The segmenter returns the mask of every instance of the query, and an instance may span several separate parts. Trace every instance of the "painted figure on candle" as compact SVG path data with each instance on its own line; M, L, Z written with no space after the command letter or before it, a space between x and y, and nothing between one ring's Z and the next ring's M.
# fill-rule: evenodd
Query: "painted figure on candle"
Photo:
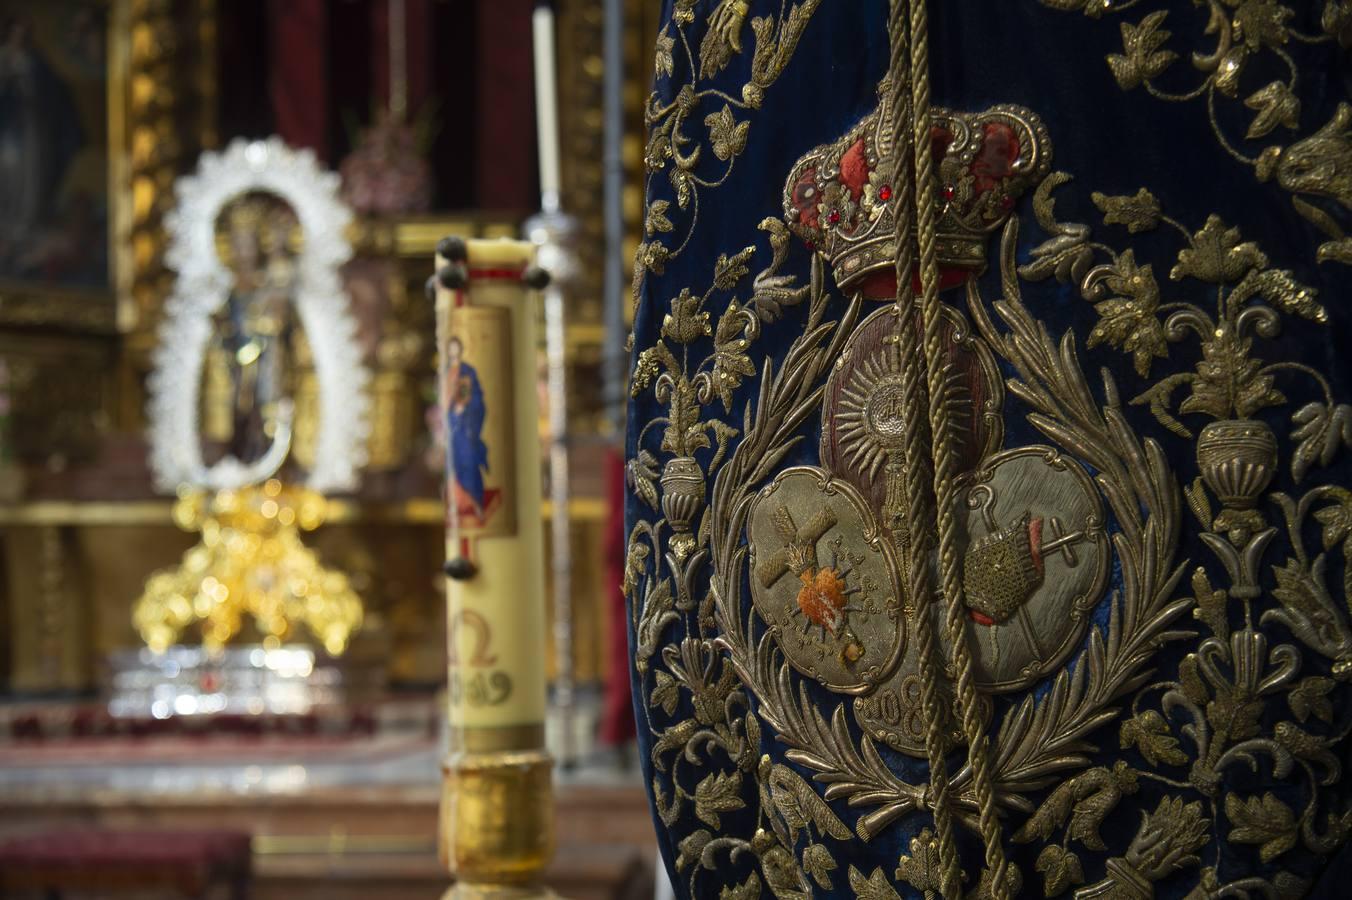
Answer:
M437 431L441 434L447 485L447 527L459 537L494 537L515 534L515 503L510 501L514 475L514 418L510 315L506 308L463 305L451 308L445 339L439 355L442 367Z
M447 370L446 374L448 447L457 503L462 505L465 499L469 500L475 518L482 521L485 516L486 498L484 476L488 469L488 448L481 435L487 408L477 370L463 359L464 347L459 337L451 337L447 345Z

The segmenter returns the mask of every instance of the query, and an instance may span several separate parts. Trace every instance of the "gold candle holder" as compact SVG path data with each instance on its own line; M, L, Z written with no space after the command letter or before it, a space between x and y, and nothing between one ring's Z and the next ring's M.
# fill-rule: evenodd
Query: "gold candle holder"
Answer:
M535 295L547 278L533 263L534 246L522 241L442 240L428 292L435 296L439 366L438 388L446 451L447 565L450 748L444 766L439 845L441 859L457 880L447 898L521 898L553 896L538 883L554 849L552 762L544 747L545 692L545 610L540 449L537 430Z

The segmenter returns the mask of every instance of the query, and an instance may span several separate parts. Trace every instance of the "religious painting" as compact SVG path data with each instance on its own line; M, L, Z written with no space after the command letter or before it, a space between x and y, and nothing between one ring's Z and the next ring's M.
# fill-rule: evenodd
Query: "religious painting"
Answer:
M447 527L462 536L507 536L515 533L515 505L508 494L513 480L514 423L511 418L513 385L510 360L499 348L510 346L510 311L500 307L458 306L451 311L450 330L441 349L445 447L448 477Z
M110 178L115 131L110 115L120 104L113 99L123 83L109 49L116 4L55 0L42 3L0 0L0 319L23 323L55 317L69 319L65 324L106 329L114 325L114 270L110 237L119 202Z

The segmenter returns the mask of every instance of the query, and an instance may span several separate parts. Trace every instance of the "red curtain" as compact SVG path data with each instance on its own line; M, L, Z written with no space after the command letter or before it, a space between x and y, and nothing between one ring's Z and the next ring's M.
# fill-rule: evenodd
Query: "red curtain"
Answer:
M476 205L483 209L525 211L538 209L539 201L535 163L534 97L531 30L532 0L478 0L477 120L475 129Z
M328 137L330 102L327 87L328 14L326 0L271 0L269 7L269 60L271 73L269 90L277 132L288 145L312 149L322 159L328 160Z
M468 191L448 190L475 208L526 214L538 208L531 33L532 0L452 0L448 10L434 13L433 0L405 0L408 112L416 116L429 99L434 102L440 127L466 144L458 166L447 160L432 159L442 184L464 183ZM310 148L333 167L343 151L339 118L389 103L389 0L368 0L367 13L355 17L331 5L332 0L267 0L269 92L276 132L291 146ZM434 77L437 53L471 54L468 83L439 83ZM339 96L358 88L369 96ZM363 75L353 79L350 66L360 66ZM366 34L341 33L357 27Z

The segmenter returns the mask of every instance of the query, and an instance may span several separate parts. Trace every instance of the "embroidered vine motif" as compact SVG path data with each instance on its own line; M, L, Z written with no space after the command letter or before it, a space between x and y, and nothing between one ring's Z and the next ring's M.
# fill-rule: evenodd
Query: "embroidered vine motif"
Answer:
M1333 699L1352 676L1352 609L1327 586L1333 553L1344 570L1352 539L1352 492L1329 484L1266 502L1285 528L1272 527L1259 502L1271 476L1261 422L1236 418L1288 401L1275 385L1277 374L1309 377L1326 397L1292 412L1292 477L1300 482L1343 448L1352 411L1331 399L1322 376L1300 364L1265 364L1255 355L1255 340L1275 336L1281 312L1318 323L1323 317L1313 295L1217 219L1192 232L1163 213L1151 194L1094 198L1107 221L1139 234L1165 228L1181 237L1175 281L1206 286L1218 298L1214 314L1189 301L1162 301L1150 266L1090 239L1088 228L1055 220L1050 193L1069 179L1059 173L1046 179L1034 207L1050 238L1015 272L1013 227L1004 238L1002 331L970 286L970 312L983 339L1016 373L1007 386L1048 438L1093 467L1118 529L1113 542L1124 576L1106 625L1091 627L1087 647L1040 697L1025 697L1003 713L995 751L997 782L1014 841L1048 841L1035 866L1048 897L1090 880L1085 896L1106 895L1193 868L1204 894L1226 886L1220 843L1253 844L1268 862L1297 848L1327 853L1352 831L1352 811L1325 808L1319 789L1339 778ZM846 304L828 296L820 259L807 286L779 276L788 234L779 222L766 220L773 260L752 282L751 298L714 320L707 307L748 281L753 247L719 260L710 289L673 298L657 344L640 354L633 390L652 393L670 413L646 427L629 473L636 492L663 517L634 527L626 574L639 640L637 663L649 701L659 812L674 827L688 807L701 827L683 837L678 865L694 894L743 851L757 861L723 896L805 897L833 883L835 841L870 838L925 803L923 787L909 784L888 768L867 733L857 738L846 702L824 712L785 659L782 638L758 623L756 607L741 598L751 560L744 540L757 495L817 408L827 373L857 329L861 300ZM1156 385L1138 397L1179 440L1194 414L1235 426L1208 450L1205 428L1195 440L1200 474L1184 493L1225 581L1193 564L1189 596L1176 596L1187 567L1175 563L1180 492L1157 443L1129 429L1110 378L1101 404L1093 399L1068 336L1055 342L1020 299L1019 277L1075 279L1101 316L1088 341L1123 349L1146 375L1187 335L1219 344L1186 379L1160 379L1201 399L1176 405ZM1149 785L1157 796L1131 842L1093 876L1073 845L1106 850L1098 826ZM848 871L848 882L860 898L896 896L892 875L926 891L928 841L921 835L893 873ZM806 321L779 367L750 362L761 327L806 301ZM1227 773L1262 759L1276 778L1306 777L1303 800L1232 790ZM1191 638L1180 621L1189 611L1205 631L1173 679L1140 686L1160 642ZM1088 757L1128 696L1131 706L1118 738L1147 764L1090 767ZM830 526L795 521L794 539L823 541L791 566L825 572ZM1269 879L1245 878L1233 890L1290 893L1305 882L1284 869ZM763 730L787 747L786 759L826 786L824 798L795 770L762 754ZM755 400L733 418L732 390L760 374ZM819 618L821 640L845 636L847 599L837 620ZM852 831L831 808L840 799L861 811ZM1264 560L1280 529L1291 554L1283 560ZM1306 523L1321 529L1322 553L1306 550ZM1265 725L1283 697L1291 718ZM1029 797L1069 775L1040 805ZM664 635L683 620L685 638L669 643ZM1299 644L1268 635L1273 625L1284 627ZM1322 666L1302 662L1302 647L1325 659Z
M1101 317L1088 339L1133 354L1137 374L1148 377L1155 359L1169 359L1170 345L1195 335L1203 345L1197 371L1166 375L1131 402L1149 405L1158 420L1181 438L1194 435L1172 412L1174 391L1186 385L1192 393L1177 406L1178 414L1210 417L1194 443L1199 476L1185 492L1203 540L1229 581L1216 588L1202 565L1193 570L1194 617L1210 632L1181 663L1176 680L1151 683L1132 698L1131 717L1120 726L1120 746L1137 750L1154 771L1092 770L1062 784L1015 836L1016 841L1046 840L1071 817L1061 845L1046 847L1038 860L1048 897L1083 879L1081 863L1068 841L1102 851L1095 824L1144 778L1200 796L1185 805L1177 795L1168 821L1191 823L1172 839L1173 868L1202 861L1193 855L1208 842L1207 833L1236 844L1256 844L1265 864L1302 845L1313 853L1329 853L1352 832L1352 810L1323 809L1319 788L1335 783L1342 771L1330 748L1347 735L1347 728L1335 728L1328 700L1338 681L1352 680L1352 632L1347 574L1340 605L1326 587L1327 556L1308 556L1303 531L1310 513L1323 528L1324 551L1340 548L1347 573L1346 489L1326 484L1296 500L1280 492L1263 497L1276 471L1278 442L1267 423L1251 417L1262 409L1289 404L1276 385L1278 375L1308 377L1324 399L1299 407L1292 415L1291 479L1299 484L1316 464L1328 465L1346 444L1347 407L1335 403L1325 376L1300 362L1265 364L1253 354L1255 339L1277 337L1283 312L1322 324L1328 317L1311 290L1286 271L1270 268L1267 255L1213 215L1196 233L1167 216L1149 191L1118 197L1092 195L1106 222L1140 234L1166 225L1184 240L1170 280L1215 292L1215 314L1188 300L1164 302L1150 266L1088 239L1089 228L1055 221L1051 192L1070 179L1059 172L1046 181L1035 197L1036 217L1053 238L1032 250L1032 260L1018 271L1024 278L1074 280ZM1259 757L1267 757L1274 779L1304 775L1300 812L1271 792L1246 796L1226 788L1226 770L1243 764L1257 771ZM1092 896L1106 883L1149 883L1168 873L1130 853L1109 863L1106 881L1085 890ZM1297 643L1272 646L1259 624L1282 624L1304 647L1323 657L1329 673L1298 677L1305 660ZM1291 557L1261 568L1280 529L1268 526L1263 501L1282 516ZM1287 870L1267 882L1251 877L1236 889L1299 893L1304 882ZM1199 890L1219 891L1220 843L1202 871ZM1283 693L1293 719L1264 727ZM1244 627L1231 626L1238 610Z
M1167 216L1152 193L1092 197L1107 226L1122 225L1137 241L1122 251L1092 239L1090 227L1056 220L1052 195L1070 176L1046 173L1048 146L1016 171L1038 188L1032 206L1047 239L1016 267L1017 215L1006 226L999 255L1004 297L989 305L969 278L967 316L948 306L952 414L964 456L965 584L977 638L982 717L993 723L992 772L1009 842L1043 844L1031 872L1007 867L1008 888L1039 882L1045 896L1147 897L1164 878L1191 880L1193 898L1300 895L1305 854L1329 853L1352 833L1352 811L1331 801L1352 667L1352 491L1327 483L1297 495L1269 491L1285 441L1296 486L1352 445L1352 406L1336 402L1327 378L1305 363L1263 361L1262 350L1287 321L1325 322L1316 294L1216 216L1190 227ZM891 307L864 316L869 285L843 299L827 291L827 259L815 253L807 284L781 273L805 208L830 224L870 229L887 214L891 178L864 143L864 176L761 223L772 259L754 278L755 244L719 257L707 287L675 290L654 343L637 354L631 389L661 410L639 430L627 480L652 514L631 529L624 576L651 745L655 805L666 827L682 830L675 865L691 896L807 898L820 888L888 900L905 884L929 897L941 890L939 844L925 827L892 869L840 871L840 849L928 811L929 787L898 775L880 750L922 751L910 640L913 610L904 594L891 437L898 425L887 339L905 324ZM691 80L666 107L650 102L649 180L666 171L677 202L651 201L634 284L681 252L698 222L699 191L722 184L745 145L751 111L786 63L817 1L751 23L756 56L741 100L697 86L741 53L748 5L727 0L712 5L698 57L686 41L696 3L680 0L658 43L658 78L675 75L677 40ZM1073 331L1055 338L1023 300L1021 283L1053 278L1074 283L1100 316L1084 343L1125 353L1148 386L1126 402L1149 410L1163 430L1158 439L1137 433L1110 374L1093 390L1079 360ZM1349 203L1348 122L1337 119L1316 134L1247 162L1294 193ZM1272 0L1207 0L1240 69L1255 55L1301 39ZM1172 64L1161 12L1129 31L1114 74L1169 100L1150 83ZM1257 137L1299 122L1293 79L1251 94ZM1165 289L1145 256L1145 244L1175 234L1182 240ZM1003 419L1019 410L1050 444L1003 449ZM1295 205L1330 236L1320 259L1343 258L1334 217L1298 196ZM977 807L969 769L952 773L959 822L975 828ZM1191 441L1198 475L1182 487L1161 442ZM1270 877L1228 871L1224 845L1253 845ZM754 354L763 330L783 320L793 339L783 354ZM1205 559L1179 559L1184 509L1197 521ZM1352 13L1330 2L1323 23L1328 36L1349 43ZM819 422L821 467L785 463ZM1193 97L1238 96L1223 79L1222 57ZM1161 646L1188 642L1178 670L1154 674ZM1103 0L1042 0L1096 18L1111 9ZM1034 116L1012 107L1000 112L1035 140L1046 134ZM1172 358L1195 339L1202 358L1190 369ZM703 111L706 133L695 143L681 128ZM1244 786L1253 776L1290 783L1280 792ZM1105 822L1136 824L1131 839L1114 840ZM971 897L991 891L989 871L968 882ZM712 177L701 167L705 149L726 166ZM1291 425L1278 437L1270 423L1280 407ZM1016 191L989 221L1012 216ZM1100 866L1082 850L1111 855ZM765 752L778 742L784 763Z
M829 302L819 262L808 285L799 286L777 272L787 250L788 232L776 219L761 223L770 240L773 262L753 280L752 297L744 304L732 299L715 325L704 308L713 297L730 292L749 275L746 264L755 247L718 261L711 287L697 297L685 290L672 301L659 342L639 355L632 388L636 395L650 390L670 413L647 426L638 439L644 445L650 429L663 429L659 452L670 456L658 476L658 456L646 449L628 467L631 486L663 518L637 524L631 533L624 581L636 618L636 664L644 682L653 737L654 794L661 819L673 827L687 809L701 825L681 839L677 870L688 875L692 896L710 895L701 878L716 880L726 871L726 862L748 853L757 860L756 869L733 883L722 882L720 897L759 897L763 887L782 898L810 898L813 884L830 889L837 864L824 839L847 840L853 833L797 772L760 754L761 726L742 683L719 647L712 594L707 589L707 563L712 534L706 507L706 476L726 469L728 441L741 431L717 415L731 411L731 394L744 378L757 374L746 351L759 336L761 324L777 322L784 310L810 299L809 328L814 345L837 325L849 326L851 314L839 323L822 323ZM823 355L799 375L798 389L810 395L830 355ZM756 459L761 480L783 456ZM666 631L684 621L684 639L664 644ZM712 337L714 352L700 359L691 347ZM664 728L650 718L659 710L667 720ZM750 826L741 830L730 827L732 819ZM660 652L662 665L651 664Z
M1291 475L1299 484L1315 464L1329 465L1340 448L1352 445L1352 407L1335 402L1327 378L1307 364L1291 361L1267 364L1255 355L1255 340L1279 335L1281 312L1322 324L1328 319L1314 289L1298 282L1291 271L1273 268L1265 253L1213 214L1196 233L1164 214L1157 199L1143 187L1133 196L1091 195L1106 224L1124 225L1133 235L1166 226L1180 236L1184 245L1168 278L1193 296L1214 291L1214 313L1190 298L1164 302L1151 264L1138 265L1134 250L1116 251L1088 240L1089 228L1055 221L1052 192L1070 178L1059 172L1041 185L1033 204L1040 223L1054 237L1032 250L1032 261L1018 270L1023 277L1036 281L1051 276L1077 282L1083 297L1094 304L1101 319L1089 335L1087 345L1107 344L1132 355L1137 374L1148 377L1156 359L1169 360L1171 346L1196 337L1202 354L1194 371L1169 373L1130 402L1148 406L1159 422L1182 438L1193 438L1193 432L1173 415L1202 414L1213 420L1196 436L1200 479L1187 492L1194 509L1201 509L1208 487L1225 509L1205 526L1230 535L1237 545L1264 526L1264 516L1254 508L1276 471L1278 446L1270 427L1253 417L1264 409L1289 405L1276 380L1293 375L1310 379L1322 397L1290 413L1296 446L1290 457ZM1235 464L1230 451L1237 444L1246 450L1242 461ZM1189 394L1176 405L1174 397L1181 388Z
M777 13L750 19L751 40L750 76L737 97L701 84L727 67L733 56L744 52L743 39L749 7L746 0L720 0L710 14L698 54L693 52L688 31L695 20L695 0L677 0L671 20L658 35L654 71L660 88L650 95L644 117L649 136L644 155L649 200L644 215L644 239L638 246L634 262L632 298L637 305L646 273L663 274L668 261L681 255L698 225L700 192L726 183L746 145L751 122L743 117L759 108L767 91L788 64L821 0L800 0ZM676 206L667 199L652 199L653 181L664 173L671 184ZM689 125L704 125L698 139L686 131ZM673 91L670 82L679 74L688 79Z
M1122 50L1105 58L1114 78L1123 91L1142 89L1161 101L1177 103L1204 102L1213 133L1226 154L1253 169L1259 181L1273 181L1291 194L1294 207L1329 239L1317 249L1317 260L1352 264L1352 237L1321 202L1342 213L1352 212L1352 105L1341 103L1330 120L1311 134L1286 144L1271 144L1256 154L1245 152L1221 123L1217 103L1240 100L1253 114L1243 140L1260 141L1301 129L1300 72L1287 47L1294 43L1315 44L1336 42L1345 48L1352 43L1352 6L1344 0L1324 0L1320 34L1307 34L1292 26L1293 9L1273 0L1199 0L1197 6L1206 8L1205 34L1214 37L1214 47L1191 54L1192 70L1201 75L1198 83L1172 90L1160 85L1183 67L1180 53L1171 48L1173 34L1166 27L1169 10L1155 10L1136 22L1121 22ZM1043 5L1064 12L1079 11L1092 18L1123 14L1146 5L1144 0L1039 0ZM1284 72L1282 77L1262 83L1274 67Z

